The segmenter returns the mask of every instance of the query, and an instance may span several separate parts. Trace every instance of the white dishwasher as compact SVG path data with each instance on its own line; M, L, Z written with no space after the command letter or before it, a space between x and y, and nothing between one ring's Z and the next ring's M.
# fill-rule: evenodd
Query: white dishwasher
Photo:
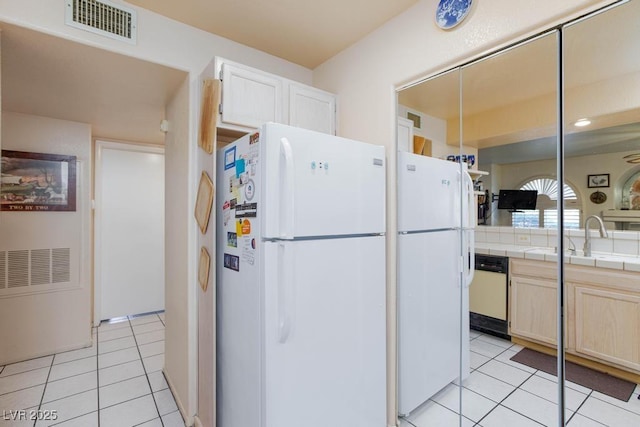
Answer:
M500 256L475 254L475 275L469 290L470 325L472 329L500 337L510 339L508 328L508 258Z

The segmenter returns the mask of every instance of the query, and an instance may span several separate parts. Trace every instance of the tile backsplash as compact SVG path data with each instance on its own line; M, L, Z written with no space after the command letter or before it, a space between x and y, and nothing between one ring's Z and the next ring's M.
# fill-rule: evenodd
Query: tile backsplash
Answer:
M522 228L487 226L478 226L475 231L476 242L485 243L510 244L508 245L539 247L556 247L558 242L557 230L536 228ZM592 250L598 252L615 253L640 256L640 231L608 231L608 238L601 238L597 230L590 230ZM565 240L565 248L571 248L575 245L580 254L584 245L585 229L580 230L568 230L568 236Z

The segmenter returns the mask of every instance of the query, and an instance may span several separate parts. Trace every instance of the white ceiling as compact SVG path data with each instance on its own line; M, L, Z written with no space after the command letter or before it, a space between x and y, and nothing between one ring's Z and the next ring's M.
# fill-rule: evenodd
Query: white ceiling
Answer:
M93 136L101 138L163 144L164 136L159 127L165 116L165 106L187 76L185 72L99 49L12 25L2 24L2 110L30 114L91 124Z
M351 45L386 22L414 5L419 0L215 0L193 0L187 1L165 0L127 0L128 3L142 7L186 24L224 37L312 69Z

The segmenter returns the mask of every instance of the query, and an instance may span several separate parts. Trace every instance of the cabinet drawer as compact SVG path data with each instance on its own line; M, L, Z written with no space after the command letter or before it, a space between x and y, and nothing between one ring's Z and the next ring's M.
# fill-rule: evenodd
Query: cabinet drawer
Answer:
M511 274L556 280L558 274L557 269L557 263L527 260L510 258L510 270Z

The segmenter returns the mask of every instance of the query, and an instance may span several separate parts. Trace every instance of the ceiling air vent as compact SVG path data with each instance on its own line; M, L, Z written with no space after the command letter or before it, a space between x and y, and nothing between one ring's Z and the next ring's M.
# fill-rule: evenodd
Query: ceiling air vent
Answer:
M71 26L119 40L123 40L135 44L136 42L136 11L132 9L117 5L106 0L99 1L93 0L66 0L65 23Z

